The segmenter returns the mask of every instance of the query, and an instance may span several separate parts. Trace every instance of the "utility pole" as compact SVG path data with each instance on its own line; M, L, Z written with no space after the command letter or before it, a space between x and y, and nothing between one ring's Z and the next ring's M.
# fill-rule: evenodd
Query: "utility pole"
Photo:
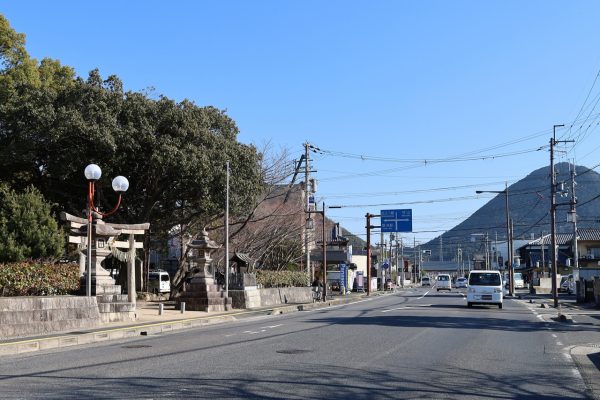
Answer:
M542 265L541 268L541 277L544 277L545 271L545 261L544 242L544 233L542 230L540 236L541 256Z
M413 283L413 285L415 284L417 261L417 254L416 237L413 237L413 244L414 258L414 262L411 274L411 279Z
M229 182L230 176L229 161L226 161L226 193L225 216L225 297L228 298L229 282Z
M556 231L556 178L554 166L554 146L558 143L574 142L573 140L565 141L557 141L555 133L557 127L564 127L564 125L553 125L553 136L550 140L550 162L551 184L551 205L550 209L551 219L551 238L552 246L551 250L552 268L552 294L554 302L554 307L558 309L558 304L557 275L558 259L557 254Z
M443 254L443 237L444 236L440 235L440 261L442 262L444 261Z
M323 274L323 301L326 302L327 296L327 257L326 259L327 251L327 246L325 226L325 203L323 200L322 207L322 232L323 250L322 254L323 262L323 266L322 270Z
M308 218L310 218L310 202L309 179L310 175L309 146L309 142L304 143L305 150L304 159L305 163L304 180L305 207L306 211L309 211ZM304 234L305 254L306 271L310 283L311 279L310 248L309 249L310 242L309 237L310 231L309 227L305 224ZM314 279L314 276L311 277Z
M375 217L375 215L366 212L366 221L367 239L366 237L367 243L367 296L370 296L371 292L371 229L376 227L371 225L371 218Z
M380 237L381 255L379 263L379 273L381 281L380 284L380 289L384 291L385 285L385 274L383 266L384 265L385 253L386 248L384 240L384 233L380 231Z
M573 267L573 278L576 283L579 279L579 265L578 258L579 260L578 247L577 222L576 204L577 202L576 193L575 195L576 185L575 179L576 173L576 166L574 161L573 163L573 168L571 172L571 185L572 189L571 206L570 214L571 216L571 221L573 224L573 256L574 260Z

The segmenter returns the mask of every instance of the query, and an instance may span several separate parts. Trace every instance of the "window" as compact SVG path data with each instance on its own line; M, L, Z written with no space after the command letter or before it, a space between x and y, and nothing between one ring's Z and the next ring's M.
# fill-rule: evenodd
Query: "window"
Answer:
M587 254L588 258L592 259L596 259L600 258L600 248L598 247L588 247L587 250Z
M469 286L500 286L501 282L500 275L496 273L471 273L469 280Z
M438 280L441 281L447 281L449 280L449 276L447 275L440 275L439 277L438 275Z

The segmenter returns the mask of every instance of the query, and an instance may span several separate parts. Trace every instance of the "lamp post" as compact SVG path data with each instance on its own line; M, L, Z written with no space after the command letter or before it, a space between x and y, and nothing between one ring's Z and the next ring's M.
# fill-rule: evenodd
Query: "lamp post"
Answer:
M509 197L508 186L506 182L504 191L489 191L477 190L476 192L477 194L486 193L505 193L505 208L506 218L507 240L507 252L509 272L509 294L511 297L514 293L514 279L512 245L510 224L509 203Z
M103 217L113 214L119 208L121 201L121 192L127 191L129 184L128 180L123 176L118 176L112 180L112 189L120 195L114 208L110 211L106 213L101 212L94 206L95 182L100 179L102 172L100 167L95 164L90 164L84 169L84 174L88 182L87 213L88 220L87 229L87 247L86 296L91 297L91 283L92 261L92 250L93 236L92 232L93 226L93 212L98 214Z

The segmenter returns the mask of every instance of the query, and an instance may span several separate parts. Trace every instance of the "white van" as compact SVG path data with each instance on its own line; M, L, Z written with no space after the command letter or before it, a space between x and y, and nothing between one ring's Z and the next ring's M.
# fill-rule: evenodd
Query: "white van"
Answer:
M451 291L451 278L449 274L439 274L437 277L436 287L438 292L441 290L446 290Z
M502 277L499 271L489 270L474 270L469 273L467 296L467 306L471 308L473 304L496 304L501 309L503 305L503 298Z
M149 272L148 283L149 291L156 294L163 293L168 293L171 291L170 284L170 278L168 272L161 270L154 270Z

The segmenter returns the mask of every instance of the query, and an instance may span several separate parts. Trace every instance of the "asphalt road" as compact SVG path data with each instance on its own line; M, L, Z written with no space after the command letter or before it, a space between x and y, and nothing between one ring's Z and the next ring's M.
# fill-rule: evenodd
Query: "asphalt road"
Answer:
M561 325L550 324L521 302L505 300L504 308L478 306L468 309L462 292L438 293L433 289L414 289L402 293L371 298L354 304L291 314L247 318L236 322L155 336L0 358L0 399L79 399L84 398L125 399L203 398L370 399L398 398L433 399L449 398L472 399L556 399L589 398L584 382L569 352L568 333Z

